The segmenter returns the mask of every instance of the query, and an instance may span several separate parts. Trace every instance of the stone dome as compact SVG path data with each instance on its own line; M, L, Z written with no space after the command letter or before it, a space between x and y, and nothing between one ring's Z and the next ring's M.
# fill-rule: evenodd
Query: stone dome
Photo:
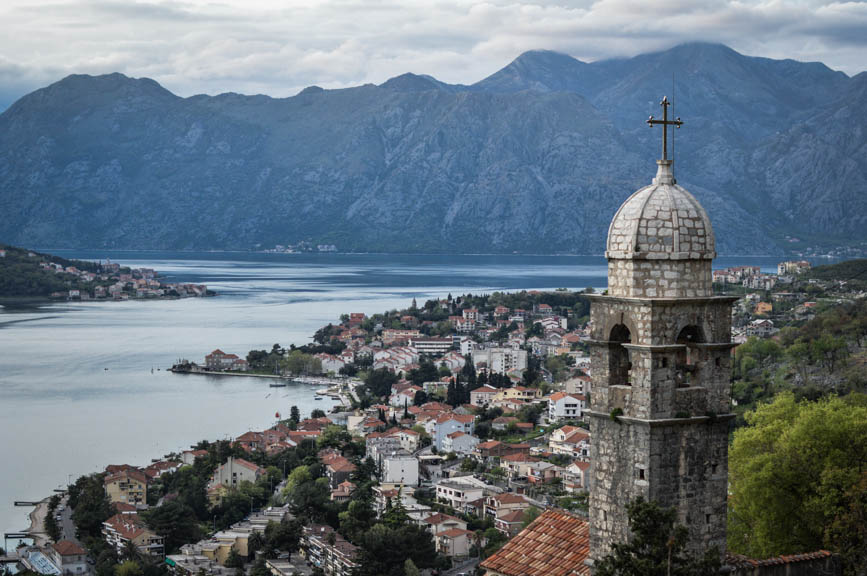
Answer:
M607 259L662 260L712 260L715 256L715 240L709 217L698 201L686 190L675 183L671 160L659 160L657 176L651 184L635 192L621 206L612 220L608 233L606 255Z

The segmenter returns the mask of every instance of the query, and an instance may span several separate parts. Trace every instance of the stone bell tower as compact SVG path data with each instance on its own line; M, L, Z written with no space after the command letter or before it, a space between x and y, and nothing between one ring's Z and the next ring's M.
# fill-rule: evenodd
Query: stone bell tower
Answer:
M590 562L610 554L612 543L625 542L629 536L626 504L638 496L678 510L679 522L688 527L690 551L701 554L715 545L723 555L726 546L727 444L730 415L731 331L731 305L736 298L712 296L711 263L716 254L714 236L708 215L696 199L676 182L666 143L668 126L680 127L680 119L668 120L668 99L662 99L663 120L650 119L647 123L663 125L663 155L652 183L631 195L618 210L610 225L607 242L608 294L592 296L592 380L590 409L592 478L590 497Z

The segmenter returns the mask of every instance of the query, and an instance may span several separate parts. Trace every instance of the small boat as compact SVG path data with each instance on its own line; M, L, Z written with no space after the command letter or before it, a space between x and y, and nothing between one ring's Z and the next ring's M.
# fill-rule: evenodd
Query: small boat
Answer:
M321 400L324 398L321 396L316 396L315 395L314 400Z

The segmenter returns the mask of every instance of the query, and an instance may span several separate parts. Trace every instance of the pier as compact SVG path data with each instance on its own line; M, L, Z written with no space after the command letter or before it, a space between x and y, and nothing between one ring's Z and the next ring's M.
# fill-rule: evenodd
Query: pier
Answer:
M19 507L33 507L37 506L40 502L38 501L14 501L14 506Z

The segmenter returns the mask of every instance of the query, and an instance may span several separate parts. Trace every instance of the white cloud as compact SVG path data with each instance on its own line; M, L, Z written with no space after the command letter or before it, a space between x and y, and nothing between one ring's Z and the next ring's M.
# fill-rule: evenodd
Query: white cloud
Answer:
M404 72L426 73L451 83L472 83L499 69L524 50L544 48L565 52L583 60L629 56L694 40L722 42L745 54L818 61L851 74L863 71L867 36L867 3L782 0L626 0L568 1L490 0L486 2L399 0L183 0L3 0L0 10L4 33L0 38L0 110L12 98L71 73L103 73L119 71L130 76L150 76L180 95L229 91L287 96L307 86L342 87L369 82L379 83Z

